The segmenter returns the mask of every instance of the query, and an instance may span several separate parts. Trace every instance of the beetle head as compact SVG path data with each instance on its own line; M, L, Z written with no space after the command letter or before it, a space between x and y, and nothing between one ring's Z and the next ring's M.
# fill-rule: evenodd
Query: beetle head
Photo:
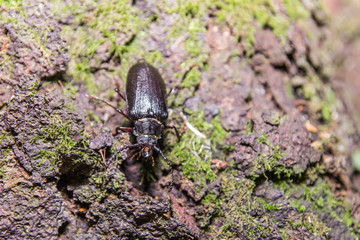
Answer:
M146 146L141 149L141 154L144 158L148 158L152 156L152 148L150 146Z
M152 153L153 147L156 143L157 141L156 137L155 137L151 135L141 135L137 137L137 142L140 144L144 144L144 148L143 146L141 150L141 154L144 158L148 158L152 156Z

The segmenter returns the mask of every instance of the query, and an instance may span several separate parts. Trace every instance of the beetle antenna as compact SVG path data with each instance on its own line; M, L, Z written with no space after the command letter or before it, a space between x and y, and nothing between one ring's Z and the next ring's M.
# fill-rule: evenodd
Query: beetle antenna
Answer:
M120 109L112 105L102 98L95 96L90 95L86 95L89 99L96 100L100 101L111 107L116 111L121 114L128 119L131 120L129 116L126 114Z
M160 153L163 158L167 163L169 166L171 173L171 180L170 187L168 192L171 192L174 182L173 169L169 161L165 156L161 150L155 146L153 148Z
M117 154L118 154L122 151L128 148L130 148L139 147L143 145L144 144L139 144L139 143L137 144L127 145L123 147L110 157L110 158L107 163L107 168L109 164L110 164Z
M126 98L124 96L117 87L116 89L115 87L115 92L117 92L120 97L126 102Z

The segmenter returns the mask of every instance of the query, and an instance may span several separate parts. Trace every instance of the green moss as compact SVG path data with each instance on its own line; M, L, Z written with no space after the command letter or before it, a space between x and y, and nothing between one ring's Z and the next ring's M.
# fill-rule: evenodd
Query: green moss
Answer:
M255 179L259 177L259 173L263 173L263 174L267 179L266 173L274 173L277 179L285 178L289 178L295 174L293 168L288 168L283 164L279 162L285 155L280 149L279 145L272 146L270 143L265 132L262 132L262 135L256 140L260 143L264 145L269 149L268 153L260 153L257 157L253 163L253 168L250 174L251 178Z
M207 1L207 4L214 9L218 9L216 12L216 20L218 23L225 22L230 26L237 37L245 40L245 49L247 50L247 54L253 54L253 46L255 42L254 36L256 29L253 23L254 19L261 27L267 26L273 29L274 34L284 42L286 35L285 31L289 25L285 18L275 11L271 1L263 0L228 0L224 1Z
M145 38L149 36L145 32L141 31L132 42L123 49L121 57L122 61L121 67L116 72L124 82L127 76L127 73L130 68L135 62L136 60L143 59L150 63L156 67L161 66L167 66L160 51L156 49L149 51L145 50L148 48L146 46L147 42Z
M26 97L33 96L31 95L35 95L37 94L37 90L39 85L39 81L37 80L35 80L32 85L33 86L30 86L27 90L29 93L26 94Z
M233 150L233 146L228 146L224 144L224 140L232 133L226 131L222 126L220 119L220 115L217 115L215 118L211 119L211 121L210 122L213 127L213 129L211 135L211 143L212 149L217 149L215 148L219 147L222 149Z
M57 0L52 1L53 10L60 20L70 16L74 16L72 25L63 27L63 33L70 46L69 52L71 57L67 75L78 81L85 81L90 93L98 92L101 88L94 78L93 73L100 65L102 60L97 56L98 49L106 45L107 50L113 57L121 60L121 65L113 67L113 74L119 75L124 82L128 68L133 64L135 59L143 58L156 66L161 65L166 68L166 64L160 51L148 48L146 39L150 37L148 29L148 24L158 18L158 12L145 17L135 8L130 5L128 1L120 1L109 0L101 2L85 1L80 4L71 1L66 4ZM230 25L237 38L243 38L249 55L253 52L252 47L254 43L255 28L253 24L254 20L261 26L266 26L272 28L276 36L284 40L286 36L285 31L288 26L288 22L280 13L276 12L271 2L266 0L246 1L241 0L213 1L188 1L165 2L157 5L158 11L169 15L175 16L176 20L174 25L165 30L165 36L164 41L169 41L168 48L180 37L184 38L184 47L188 54L181 64L181 70L174 74L174 77L184 79L180 85L183 89L196 86L200 83L200 71L206 71L206 63L209 57L207 45L203 43L208 24L206 20L210 12L215 15L216 23Z
M249 205L252 193L255 186L254 182L250 180L246 179L235 179L234 175L237 173L233 170L228 170L231 171L220 175L222 185L221 186L221 194L217 200L218 202L217 207L218 209L215 216L213 216L213 222L221 221L223 222L219 230L213 225L210 226L209 232L217 239L230 239L236 236L237 233L231 230L233 227L237 227L239 230L243 229L243 232L247 234L247 235L251 235L251 231L247 232L245 230L249 223L255 219L248 215L251 210L254 206ZM251 225L255 225L254 221ZM226 207L226 209L222 208Z
M331 120L331 114L333 110L333 108L335 108L336 101L336 97L334 92L331 88L330 86L325 86L324 90L324 97L322 102L321 111L322 117L325 122L325 123L329 123Z
M268 140L267 134L266 133L262 131L262 135L258 138L257 137L257 142L263 144L268 145L266 146L270 146L270 144Z
M3 9L5 9L5 11L2 11L2 16L0 19L0 24L3 24L11 22L17 23L17 21L15 17L11 17L8 13L10 11L18 11L19 13L23 13L22 0L0 0L0 4Z
M94 184L97 188L96 187L97 192L91 192L90 190L89 195L91 195L97 201L101 201L105 198L110 195L110 189L114 192L120 192L127 191L127 186L125 183L125 177L124 173L120 172L115 173L117 174L112 174L111 177L110 177L108 172L104 171L105 172L98 172L91 176L90 176L89 180L90 184Z
M11 61L11 57L5 53L1 53L0 56L0 67L1 71L8 71L8 75L6 76L9 80L11 77L12 72L14 65L15 64Z
M100 123L101 123L101 121L98 116L97 116L93 113L94 112L90 110L89 109L87 113L91 120L92 118L95 122Z
M15 9L19 8L22 3L22 0L1 0L0 2L2 7L6 7L11 9L11 10L15 8Z
M356 149L352 154L351 158L351 162L353 166L356 171L360 172L360 149Z
M331 186L326 183L326 182L322 180L318 180L320 181L313 187L311 187L303 186L305 191L304 192L303 196L306 201L310 202L312 207L317 210L323 210L325 206L325 205L331 209L335 208L337 206L341 206L341 201L337 200L335 200L334 196L331 190ZM324 202L325 200L326 198L326 202Z
M281 120L285 118L286 117L279 112L275 110L274 110L272 111L271 112L270 119L267 120L270 124L275 126L279 126L281 122Z
M165 7L165 11L170 14L175 13L179 14L178 24L171 31L170 36L174 38L183 35L187 36L185 47L191 57L198 59L191 61L189 59L182 64L184 68L188 68L196 64L202 64L208 57L204 55L206 52L198 38L199 34L206 32L206 22L203 20L210 11L215 15L215 20L218 24L230 26L236 38L244 39L245 48L248 55L253 54L253 46L255 42L254 36L256 29L253 22L257 22L260 27L266 26L272 28L273 32L283 43L286 38L286 29L290 26L285 17L275 11L271 1L265 0L225 0L227 1L213 0L202 1L196 0L194 1L188 0L186 1L179 1L169 4Z
M284 78L285 84L285 91L286 95L289 99L293 101L294 100L295 100L294 92L293 91L293 87L292 83L293 79L289 80L289 78L287 77Z
M5 13L5 17L7 18L7 23L13 23L13 26L17 34L27 41L27 46L32 46L35 48L39 49L42 54L42 57L46 60L50 61L50 57L53 53L53 51L47 48L47 42L49 33L53 30L51 25L46 25L45 27L43 23L37 23L29 24L24 20L29 17L26 12L23 8L21 1L14 1L14 3L9 6L10 9L16 11L16 14L11 14Z
M117 192L120 189L122 189L122 191L127 191L127 185L125 183L125 176L122 172L118 172L120 173L115 174L113 178L112 179L111 184L112 182L112 189L116 190Z
M201 111L194 112L188 111L190 115L187 120L190 125L200 133L195 132L188 127L186 131L181 137L181 141L173 145L169 145L171 152L168 156L168 158L182 166L182 171L184 175L198 184L198 190L202 190L206 183L212 182L217 178L216 171L211 169L212 152L220 145L222 145L224 140L229 134L221 126L219 118L217 117L211 121L212 124L206 122L204 118L204 113Z
M249 119L251 120L247 120L247 121L244 125L243 130L244 128L244 135L250 135L253 131L254 127L254 123L253 120Z
M286 206L265 201L264 199L254 196L255 182L249 179L241 179L234 177L238 174L236 170L229 170L223 174L220 174L221 182L221 193L219 197L207 202L202 201L204 205L213 203L212 207L216 207L216 211L211 220L213 223L209 228L208 232L216 239L232 239L236 237L241 233L249 239L254 239L263 238L280 234L281 230L277 230L275 226L279 223L272 217L277 211L281 211ZM289 225L285 225L282 232L284 239L290 237L289 233L294 229L289 222ZM301 221L293 224L300 227L303 226Z
M323 102L322 106L321 107L321 113L323 118L325 122L329 122L331 118L331 111L330 107L328 103Z
M183 80L180 85L182 87L189 88L193 86L198 86L200 84L201 80L201 72L197 69L193 68L186 74L184 79Z
M109 0L100 2L88 1L79 2L71 1L66 4L60 1L53 1L51 5L54 12L57 17L63 19L72 16L73 20L72 25L64 27L62 34L67 40L69 44L70 63L67 74L77 81L81 81L85 82L90 92L91 93L97 90L93 73L95 68L99 68L103 60L98 56L97 52L101 47L110 56L121 59L123 58L123 54L127 51L126 43L130 41L140 28L140 24L136 13L128 1L122 1ZM118 70L115 67L115 72Z
M213 191L209 191L203 198L202 201L202 205L204 208L205 212L210 213L212 214L205 214L201 216L197 216L197 222L198 222L203 225L206 225L210 223L212 218L218 213L221 208L220 203L220 201Z
M141 179L139 184L142 185L145 181L150 182L156 182L156 176L155 169L152 165L152 161L149 159L150 160L144 159L142 159L141 166L140 170L142 174L141 175ZM164 165L162 166L168 166L167 164L163 162Z
M4 140L9 141L11 140L11 136L10 133L4 130L1 130L0 141L0 145Z
M186 59L180 64L181 70L173 75L176 78L183 78L182 87L186 87L198 85L200 81L200 71L205 69L205 64L208 60L209 56L208 57L209 50L204 43L204 39L206 31L206 5L200 1L178 1L165 4L164 10L166 14L171 14L176 17L176 22L169 30L165 39L170 42L169 46L180 38L184 38L184 47L187 53Z
M83 132L79 142L73 140L74 131L78 131L72 128L73 123L70 121L63 121L60 116L55 115L50 116L50 120L49 124L42 128L40 134L36 137L30 140L30 142L34 142L40 140L47 143L51 146L50 151L44 150L40 150L35 158L49 159L53 166L62 164L61 157L70 153L77 153L82 157L74 159L74 165L78 162L86 162L92 165L96 164L100 162L100 160L97 156L91 155L79 149L88 148L88 142L86 139L86 134L87 133Z
M259 197L258 202L262 204L263 207L267 210L278 210L282 209L283 205L284 204L275 204L269 203L264 200L260 198Z
M315 236L321 236L325 237L331 229L318 218L318 215L327 212L327 214L335 220L343 223L350 228L353 236L357 236L360 223L356 221L350 213L352 208L350 203L346 201L342 196L335 197L330 184L320 178L314 185L309 186L304 183L297 184L290 182L281 185L280 187L288 198L289 204L297 209L303 216L304 221L302 221L303 226ZM291 196L297 196L295 200ZM306 203L308 207L304 207Z
M312 15L310 13L301 2L302 1L296 0L285 0L284 2L286 9L286 11L291 21L297 21L300 19L308 18Z
M306 206L302 205L300 201L298 200L294 200L296 201L290 202L290 205L295 208L300 212L298 213L302 213L305 212L306 208Z
M303 226L305 226L307 230L316 236L319 236L326 237L331 229L327 227L326 226L318 217L317 215L310 213L306 214L305 213L303 224Z
M23 5L21 0L0 0L2 10L0 20L0 25L7 24L12 24L15 32L20 38L25 40L27 46L31 46L40 50L43 55L44 60L49 60L50 56L52 55L52 51L46 47L47 43L47 38L48 34L52 31L51 26L47 26L39 25L36 23L30 24L24 21L28 16L24 10ZM12 61L12 57L7 54L6 51L0 52L0 62L1 70L8 73L7 78L10 79L12 75L14 64ZM7 43L7 45L11 45L12 39L3 38L2 41Z
M308 102L308 110L311 116L316 119L325 124L331 123L331 115L334 110L337 106L337 101L334 90L330 86L323 83L319 77L313 73L308 73L305 79L292 79L295 81L291 82L296 89L297 96L298 95L309 101Z
M3 156L1 160L0 161L0 179L3 178L7 178L7 176L5 175L7 172L4 167L7 163L8 162L7 158L9 153L10 153L11 149L9 148L7 148L3 150ZM0 142L1 144L1 139Z

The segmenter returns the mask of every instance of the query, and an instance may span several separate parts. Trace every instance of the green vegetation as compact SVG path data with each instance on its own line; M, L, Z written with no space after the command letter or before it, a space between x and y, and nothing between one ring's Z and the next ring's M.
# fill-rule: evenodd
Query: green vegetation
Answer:
M266 237L276 235L280 235L280 233L273 232L277 223L273 216L276 211L282 210L283 206L282 204L277 204L269 203L259 197L253 195L256 186L255 182L249 179L233 177L238 173L233 170L229 170L223 174L220 174L221 182L221 193L219 197L210 201L203 201L203 205L209 210L209 205L215 209L215 210L211 217L213 222L221 221L221 226L218 230L215 224L210 225L209 232L214 238L229 239L236 237L241 233L249 239L256 239L260 237ZM288 226L284 226L283 236L290 236L289 231L286 231Z
M5 174L6 174L7 171L4 169L6 168L4 168L7 162L8 153L9 154L11 149L9 148L7 148L3 150L3 156L1 160L0 158L0 179L3 178L7 178Z
M245 231L244 227L251 222L253 218L249 219L249 216L247 215L250 211L249 207L251 207L251 197L253 190L255 186L254 182L248 179L237 179L233 176L237 173L233 171L231 172L227 172L227 176L221 175L222 188L221 189L221 194L218 200L218 208L215 215L213 217L213 221L217 221L224 218L222 225L219 232L214 226L210 226L210 232L214 234L215 238L225 238L230 239L238 234L231 229L239 224Z
M306 9L304 5L298 0L285 0L284 2L286 10L287 13L291 21L295 22L301 19L306 19L310 17L310 13L308 9Z
M126 45L139 30L139 22L135 12L130 6L129 1L114 1L110 0L101 2L87 1L81 2L71 1L67 3L60 1L53 1L52 6L56 16L63 19L72 16L73 20L72 24L63 28L63 35L68 41L70 48L69 47L70 60L68 72L67 74L73 77L77 81L81 81L85 82L90 92L97 90L102 90L101 85L97 84L93 74L96 69L101 69L101 64L107 61L113 56L123 61L123 56L128 50ZM112 74L117 74L121 73L121 68L114 67ZM103 51L104 56L98 56L99 51Z
M167 67L160 50L153 47L149 47L147 39L153 37L148 25L155 20L161 25L160 13L171 15L175 18L171 26L166 26L164 36L160 36L164 42L168 42L166 48L170 48L178 40L183 38L184 48L188 54L181 64L181 70L174 73L174 77L182 80L181 87L186 88L200 84L200 71L206 71L206 63L209 57L209 48L204 42L207 26L206 18L209 13L213 14L217 24L231 26L232 30L237 38L243 39L248 55L252 54L253 50L255 28L253 21L257 22L260 27L270 27L283 43L286 36L286 30L289 26L288 18L275 10L272 2L267 0L258 0L254 1L246 0L208 1L181 1L157 3L157 12L145 16L127 1L119 1L109 0L101 2L85 1L80 4L75 1L71 1L66 4L58 0L53 0L51 6L57 18L62 19L73 17L71 24L63 26L63 34L70 46L69 51L71 59L67 75L72 76L75 80L85 82L90 93L103 90L101 84L97 83L93 73L101 68L102 63L111 59L118 59L122 64L113 66L110 73L119 76L124 82L127 70L137 59L143 58L158 67L160 66ZM286 1L285 6L291 19L306 16L306 11L297 0L296 9L288 7L291 1ZM103 59L104 56L99 56L99 52L109 59Z
M47 125L41 129L41 134L34 138L29 141L31 142L35 142L39 140L49 144L51 150L41 149L35 158L48 159L53 167L62 165L61 157L70 153L75 153L82 156L78 158L74 158L72 163L75 167L75 165L81 162L86 163L89 165L95 165L100 162L100 159L96 156L91 155L79 149L82 149L88 148L89 143L86 139L86 133L84 132L80 133L81 137L80 136L81 142L73 141L74 135L77 135L76 129L72 129L73 123L70 121L63 121L60 116L53 115L49 117L50 121L48 125ZM41 164L42 162L38 163Z
M1 25L12 22L16 24L17 20L14 16L10 16L7 12L11 10L20 12L19 13L19 14L24 15L22 5L22 1L20 0L0 0L0 5L2 9L8 9L4 11L3 10L1 11L0 24ZM12 72L14 65L14 64L11 59L11 57L5 52L7 51L1 51L0 54L0 68L2 72L8 72L7 76L6 76L9 80L11 77ZM3 47L5 43L7 45L8 45L10 40L4 37L1 40Z
M216 172L211 168L212 150L216 149L217 144L222 144L224 140L229 134L221 127L218 117L212 120L211 124L206 122L204 118L204 114L202 111L194 112L187 111L190 115L187 120L190 125L200 132L197 133L189 129L183 134L180 142L170 146L171 152L168 156L168 158L182 166L182 170L184 175L198 184L197 190L201 190L208 183L213 182L216 178Z
M245 39L245 47L248 55L253 54L253 46L255 42L254 36L256 29L252 22L255 20L260 27L270 27L276 36L284 43L286 36L286 30L289 26L289 22L280 14L276 12L272 2L267 0L229 0L225 1L208 1L210 6L214 9L218 8L220 10L215 13L217 23L221 23L226 22L230 27L231 25L236 37Z
M255 184L252 180L233 177L237 174L235 170L228 170L231 171L224 174L220 174L221 182L221 193L219 197L210 196L211 201L203 200L203 204L208 210L211 206L215 211L211 216L213 222L221 221L220 231L215 226L211 225L209 231L215 238L224 238L228 239L236 236L239 231L250 239L255 239L259 237L265 237L275 235L282 235L283 239L288 239L294 229L300 229L304 227L315 236L327 237L330 230L318 217L317 214L324 211L332 211L341 206L341 202L335 200L331 192L329 192L326 184L322 183L313 187L309 187L304 184L297 185L288 181L280 188L283 189L286 185L286 195L291 206L298 210L298 215L291 215L283 219L283 225L277 232L273 232L277 228L273 227L279 223L273 217L280 211L289 209L289 206L265 201L263 198L254 196ZM336 219L341 220L342 217L348 226L353 223L350 217L346 218L347 210L343 216L337 216ZM307 189L301 195L300 199L294 200L293 196L302 188ZM305 206L306 202L311 205L307 208ZM329 196L328 202L323 201ZM329 194L324 197L324 193Z
M331 114L336 106L336 98L334 90L328 85L326 85L321 81L317 75L309 74L299 82L296 81L292 84L297 87L296 89L296 93L304 98L309 101L309 111L312 116L316 117L317 120L326 124L331 122Z
M54 46L50 47L48 45L49 41L51 41L50 37L54 29L53 21L44 21L40 22L34 19L31 23L27 22L28 17L37 17L34 12L28 11L28 7L32 3L28 1L23 3L21 0L0 0L1 11L0 24L2 26L6 24L12 34L6 34L2 35L0 40L1 44L0 61L0 68L2 72L2 77L5 77L7 81L12 78L14 64L13 60L19 58L19 56L15 57L7 53L8 48L15 42L21 42L23 43L21 52L22 58L28 58L26 55L32 51L36 51L35 55L29 55L30 59L33 57L41 58L41 63L52 66L59 53L62 53L66 50L60 46L63 43L58 43L58 49L54 49ZM23 74L28 74L33 66L28 66L23 70Z
M330 184L324 180L319 178L314 185L310 186L304 183L280 182L276 184L285 194L289 201L289 204L297 209L303 216L303 221L295 224L306 226L305 227L316 236L327 236L329 231L331 230L325 223L318 219L317 214L323 213L325 212L335 220L332 221L338 221L344 224L351 229L353 236L358 235L358 230L353 229L359 229L360 223L355 221L349 214L352 208L351 203L346 201L343 196L335 197Z
M180 15L178 23L173 31L171 36L177 36L181 34L188 28L186 32L190 35L185 44L185 47L191 57L192 53L199 58L197 62L201 59L207 59L207 57L202 55L203 52L200 46L202 45L197 38L200 33L206 32L206 21L199 21L204 19L209 12L213 13L217 24L231 26L236 38L240 38L244 39L245 47L248 55L253 53L253 46L255 42L254 36L256 29L253 23L254 19L260 27L269 27L273 29L274 34L284 43L286 36L286 30L289 26L289 23L284 16L276 12L272 2L267 0L230 0L222 1L218 0L196 1L186 0L188 1L179 1L175 2L175 6L166 8L167 13L176 13ZM185 63L183 65L192 66Z
M203 42L206 31L206 24L205 20L206 14L206 7L202 1L177 1L170 4L164 8L166 14L176 14L176 19L175 24L170 28L166 38L173 44L178 38L185 37L184 47L188 54L180 66L182 70L174 75L178 78L186 75L182 83L183 87L188 87L188 85L194 85L199 84L200 75L199 74L199 70L204 68L205 64L209 57L208 54L209 50ZM194 69L195 65L199 69ZM190 72L185 75L188 70Z
M285 178L289 178L294 175L294 170L291 168L287 168L284 164L280 164L279 160L284 157L284 153L280 149L279 145L272 146L269 141L265 132L262 132L262 136L257 139L258 142L268 147L269 149L269 154L260 153L253 163L254 166L250 175L253 179L259 178L259 173L262 172L267 179L266 173L274 173L278 179Z
M9 11L12 10L16 10L20 12L24 11L23 10L22 5L22 0L0 0L0 5L2 9L5 9ZM4 16L0 18L0 24L8 23L8 22L12 21L16 21L16 19L15 18L11 18L7 13L8 12L1 12L5 15Z
M163 52L149 43L154 34L148 25L155 21L161 23L160 14L173 15L174 21L168 25L162 24L164 33L159 36L165 44L165 51L174 46L186 50L186 56L180 56L182 60L179 69L173 70L179 91L171 105L181 106L184 100L194 95L201 81L201 73L208 71L209 51L205 36L209 24L208 17L214 18L214 23L221 27L230 26L233 36L244 45L246 55L250 56L254 53L255 33L257 27L269 27L283 44L286 40L286 31L290 26L290 22L309 17L310 13L299 0L287 0L279 7L269 0L221 0L157 2L155 11L145 16L128 1L120 0L94 1L86 0L81 2L52 0L52 8L57 18L66 21L70 16L69 25L64 25L62 34L69 44L70 61L66 76L78 83L84 83L91 94L106 91L110 98L115 92L104 89L106 85L95 77L95 73L106 69L106 79L113 82L117 80L125 81L127 70L137 60L142 58L161 69L167 67L168 59L164 59ZM180 168L184 178L194 182L195 190L207 212L197 218L214 237L227 239L235 236L235 229L243 232L246 237L252 239L273 234L269 227L277 224L272 214L287 206L266 201L260 197L254 196L256 181L261 180L259 174L263 173L267 182L267 174L273 174L277 179L279 185L283 184L287 196L291 194L296 185L291 182L290 178L296 176L293 169L287 167L279 161L284 155L278 145L271 145L264 131L258 140L264 150L254 161L250 179L238 177L239 171L229 167L222 171L218 170L210 164L217 150L230 149L223 143L230 133L225 131L218 116L206 123L202 110L193 112L185 109L188 116L185 121L194 128L188 128L179 143L170 136L165 151L168 158ZM303 183L298 187L305 190L299 199L290 199L290 203L303 217L304 221L287 219L287 223L281 232L275 233L286 239L290 238L289 229L303 226L315 236L325 237L330 229L315 215L324 210L330 213L333 217L349 226L359 226L350 216L350 207L345 207L342 216L337 215L336 209L342 206L343 201L334 198L331 188L324 182L317 182L313 188ZM83 131L80 141L75 141L72 136L72 122L63 122L59 116L52 116L50 122L33 141L40 140L50 145L52 151L40 150L37 157L51 160L53 165L61 165L61 156L73 151L82 157L74 159L74 165L84 162L94 165L100 163L100 159L83 152L79 147L88 148L89 144ZM323 85L316 73L307 73L306 80L296 87L296 94L309 101L309 112L325 123L330 122L336 95L331 88ZM124 176L121 172L105 186L107 175L102 172L89 178L90 183L101 189L108 188L118 191L126 189ZM79 200L84 202L92 200L99 201L109 194L84 187L75 193ZM47 56L45 32L28 31L29 36L36 45ZM70 98L80 90L71 83L66 83L63 94ZM204 192L207 186L217 180L221 179L220 195L213 190ZM315 181L322 166L315 166L307 171L310 180ZM8 8L21 8L21 1L2 1ZM12 63L6 55L1 55L1 66L11 69ZM142 168L144 179L151 180L155 174ZM254 123L250 120L246 125L246 134L253 132ZM271 120L274 125L279 124L281 117L275 112ZM97 122L101 121L89 110L88 115ZM220 231L211 222L222 221ZM291 86L288 86L288 95L292 94ZM15 17L6 20L16 22ZM173 118L181 119L179 114ZM219 153L225 158L225 153ZM163 162L165 169L167 164Z

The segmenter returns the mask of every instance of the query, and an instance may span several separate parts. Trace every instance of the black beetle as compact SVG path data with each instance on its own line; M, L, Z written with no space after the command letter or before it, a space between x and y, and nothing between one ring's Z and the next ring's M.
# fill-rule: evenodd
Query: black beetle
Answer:
M137 144L127 145L118 150L109 160L110 163L117 154L125 149L138 147L142 149L137 153L147 159L151 157L154 165L154 160L151 152L154 150L160 153L169 166L171 173L171 182L169 192L171 191L173 184L173 170L170 163L161 150L156 146L157 142L161 137L162 132L164 128L174 128L177 135L179 138L179 134L177 130L174 126L167 126L163 124L168 119L166 86L158 70L146 62L142 60L131 67L128 73L126 85L126 94L125 98L116 88L115 90L126 103L127 109L127 115L121 110L111 105L101 98L89 96L92 99L99 100L114 108L117 111L134 123L134 128L124 127L118 127L116 130L131 132L136 136Z

